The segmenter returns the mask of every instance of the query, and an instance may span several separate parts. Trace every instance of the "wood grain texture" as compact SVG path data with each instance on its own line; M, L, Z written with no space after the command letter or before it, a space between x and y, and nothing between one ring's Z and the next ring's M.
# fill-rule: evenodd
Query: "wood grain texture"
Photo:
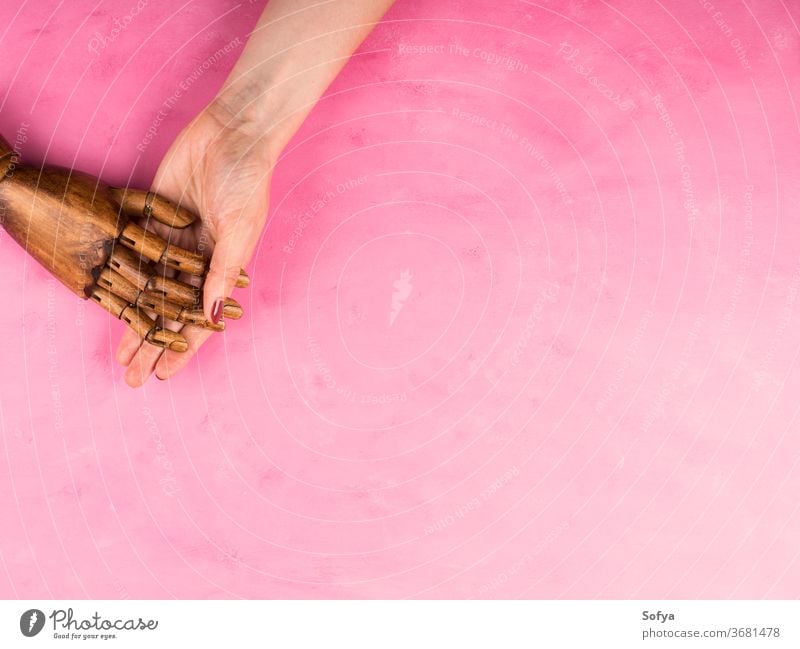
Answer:
M0 136L0 224L18 244L79 297L93 300L127 324L149 343L181 352L189 348L184 338L150 317L144 310L172 321L222 332L225 326L206 320L202 307L202 282L207 269L207 260L201 255L172 244L129 219L153 220L183 229L198 219L196 215L153 193L134 189L115 189L90 174L54 167L37 168L21 164L14 149ZM193 276L197 286L166 277L163 271L155 272L157 263ZM236 319L242 316L241 306L231 298L225 301L224 316ZM240 280L250 283L243 271Z
M120 205L130 214L140 214L146 219L153 218L157 221L172 228L182 229L187 227L197 220L197 216L188 210L155 193L127 188L123 189L113 188L112 194Z
M83 298L88 297L99 273L110 255L113 244L128 221L106 184L94 177L84 173L53 167L38 169L24 165L16 165L0 182L0 213L3 219L3 226L13 239L49 271L76 294Z

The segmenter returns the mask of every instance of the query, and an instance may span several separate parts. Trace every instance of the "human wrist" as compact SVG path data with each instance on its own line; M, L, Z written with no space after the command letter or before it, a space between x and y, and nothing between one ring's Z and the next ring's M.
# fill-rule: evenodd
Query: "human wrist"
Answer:
M296 85L286 80L286 75L280 70L274 68L268 71L260 70L258 74L239 74L233 73L207 109L224 126L243 134L257 142L262 142L269 152L272 159L276 161L303 119L297 110L298 101L303 101L296 94Z
M232 72L211 107L221 120L251 137L266 138L276 159L342 68L394 0L340 0L325 2L314 0L270 0Z

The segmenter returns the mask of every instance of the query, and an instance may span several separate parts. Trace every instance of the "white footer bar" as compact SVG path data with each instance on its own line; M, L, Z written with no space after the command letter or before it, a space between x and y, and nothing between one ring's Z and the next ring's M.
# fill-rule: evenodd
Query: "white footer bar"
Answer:
M240 647L381 649L468 648L605 647L800 647L800 601L308 601L33 601L0 601L0 647L127 647L168 648L198 646Z

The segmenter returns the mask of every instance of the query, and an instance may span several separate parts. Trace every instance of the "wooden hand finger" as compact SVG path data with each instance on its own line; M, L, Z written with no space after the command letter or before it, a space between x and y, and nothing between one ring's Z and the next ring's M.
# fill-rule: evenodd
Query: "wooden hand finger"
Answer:
M133 223L128 223L119 238L121 243L144 258L194 276L204 276L207 270L207 259L201 255L169 243L157 235ZM251 282L245 270L241 270L236 282L238 288L246 288Z
M122 320L143 339L155 346L179 352L185 352L188 348L186 341L181 334L159 327L154 320L147 315L140 309L133 305L123 298L100 286L96 286L92 289L91 298L117 318Z
M165 276L168 269L164 268L160 271L150 264L138 259L134 253L125 247L117 246L112 252L108 262L108 267L115 271L141 291L157 295L178 306L201 309L203 304L202 288L195 286L174 278ZM240 304L232 298L227 298L223 310L223 316L232 319L238 319L242 317L243 311ZM186 275L186 279L192 279L192 275ZM193 281L201 281L198 277Z
M197 215L190 211L157 194L140 190L126 189L114 189L110 190L124 210L130 214L143 217L147 219L152 218L159 222L172 228L182 229L187 227L197 220Z
M248 274L242 269L240 269L240 273L235 285L238 288L247 288L250 284L250 279Z
M138 302L140 306L151 310L163 317L176 322L192 325L219 332L224 331L225 327L224 320L216 324L206 318L205 314L202 308L192 308L179 306L169 302L161 296L152 294L145 292L140 295Z
M163 293L155 293L145 290L141 290L116 271L107 267L100 274L97 281L98 286L121 298L127 303L140 309L144 309L166 319L185 324L191 324L216 331L224 331L224 323L216 324L206 319L202 308L181 305L170 301Z
M133 223L128 223L119 238L120 242L142 257L157 263L161 263L178 271L202 277L206 270L206 260L202 255L184 249L179 246L169 243L157 235Z
M202 289L166 276L166 267L158 270L149 263L139 258L130 250L122 246L115 246L109 259L108 266L116 271L140 290L166 294L168 300L182 306L193 307L198 307L202 305Z

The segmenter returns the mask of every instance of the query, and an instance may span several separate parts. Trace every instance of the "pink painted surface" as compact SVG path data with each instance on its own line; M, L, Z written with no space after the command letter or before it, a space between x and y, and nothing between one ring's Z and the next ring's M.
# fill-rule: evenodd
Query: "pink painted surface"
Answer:
M253 286L240 294L249 316L209 343L182 376L132 391L111 358L122 326L53 283L6 235L0 235L2 373L0 395L0 596L25 598L658 597L797 597L800 587L798 292L800 288L798 88L800 10L788 2L677 2L639 8L637 3L401 0L343 73L288 148L275 178L271 219L250 269ZM232 8L221 0L148 4L128 21L134 0L76 4L6 0L0 9L3 51L0 128L29 160L77 166L116 183L147 185L172 138L217 90L263 6L260 2ZM231 41L234 54L213 56Z

